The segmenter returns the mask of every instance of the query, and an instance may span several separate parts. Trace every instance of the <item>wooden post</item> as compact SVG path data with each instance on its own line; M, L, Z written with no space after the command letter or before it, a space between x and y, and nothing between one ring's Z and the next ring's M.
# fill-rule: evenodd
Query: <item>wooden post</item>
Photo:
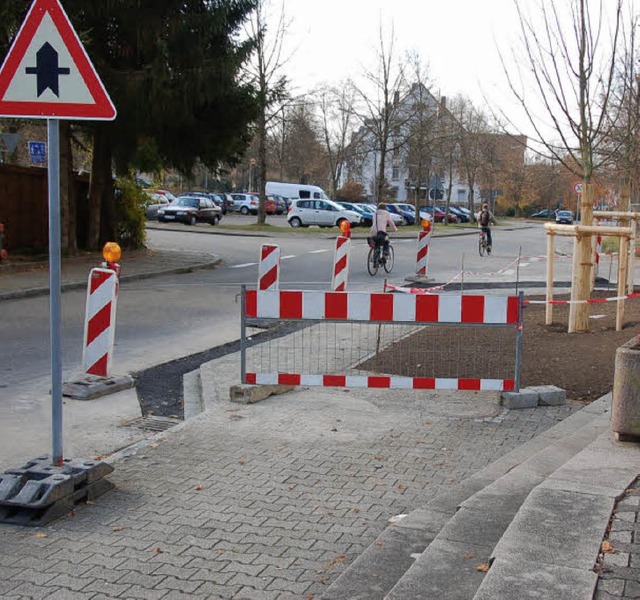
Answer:
M591 295L591 274L594 267L591 236L578 234L576 251L578 256L577 265L577 276L573 277L572 288L572 299L582 301L589 300ZM592 226L594 189L590 182L583 185L583 191L580 204L581 210L581 225ZM569 325L574 332L589 332L589 317L590 307L587 302L575 305L573 316L573 328Z
M619 298L626 296L627 280L627 274L629 251L629 239L626 237L621 237L620 240L619 266L618 271L618 290L617 294ZM620 299L617 301L616 316L616 331L621 331L624 324L624 311L625 299Z
M570 298L571 302L569 306L569 312L568 333L574 333L576 330L576 309L577 305L573 303L578 300L577 293L577 284L579 259L578 236L574 237L573 257L572 266L572 279L571 294Z
M552 324L553 316L553 306L551 303L553 299L554 271L555 239L555 235L552 231L547 231L547 272L546 295L546 303L545 324L548 325Z
M635 289L635 283L634 279L636 256L636 247L637 225L637 220L633 219L631 223L632 234L630 239L628 271L627 288L627 293L630 294L634 293Z

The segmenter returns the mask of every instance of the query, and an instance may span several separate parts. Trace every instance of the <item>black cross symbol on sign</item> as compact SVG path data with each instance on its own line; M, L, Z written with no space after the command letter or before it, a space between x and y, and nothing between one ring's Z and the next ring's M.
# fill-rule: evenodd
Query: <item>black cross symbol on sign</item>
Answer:
M50 89L55 95L59 97L59 75L70 75L70 68L59 68L59 56L57 51L47 42L36 52L36 67L26 67L26 74L37 76L37 94L39 98L46 89Z

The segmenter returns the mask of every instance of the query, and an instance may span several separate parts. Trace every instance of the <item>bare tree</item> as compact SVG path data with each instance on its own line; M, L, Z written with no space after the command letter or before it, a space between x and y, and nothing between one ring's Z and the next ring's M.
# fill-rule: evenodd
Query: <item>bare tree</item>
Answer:
M255 57L247 67L247 75L256 88L260 107L256 128L258 155L257 163L260 198L257 223L262 224L266 221L266 186L267 164L266 156L267 150L267 137L269 129L278 112L272 108L284 100L287 96L284 68L288 59L284 57L284 42L288 27L285 12L285 4L282 2L278 19L272 32L268 27L267 14L271 6L271 0L257 0L255 12L248 26L249 33L255 41Z
M324 148L326 154L331 177L330 190L331 196L335 197L341 179L346 160L346 151L354 126L355 119L354 108L356 92L352 81L348 80L335 87L328 87L323 86L314 93L319 99L319 110Z
M408 125L408 132L407 159L410 182L414 190L414 203L417 211L419 209L423 184L425 189L425 200L428 200L429 185L436 163L436 157L442 149L445 138L440 124L441 116L441 102L429 92L431 81L426 67L417 53L411 53L408 57L408 62L412 70L412 84L407 97L412 106L412 117Z
M355 110L372 145L368 150L374 153L374 161L377 172L376 179L376 198L381 198L386 183L386 167L389 153L402 147L406 140L406 132L404 126L409 120L410 116L400 100L407 90L404 68L400 63L396 64L394 52L395 36L392 29L387 39L381 24L380 29L379 46L377 53L377 62L373 70L364 70L365 86L355 86L360 106Z
M534 7L538 20L524 10L522 0L514 0L518 11L524 59L514 61L523 66L518 72L519 80L505 68L510 87L535 134L533 138L544 154L557 160L584 182L579 211L582 225L592 225L594 194L593 184L594 176L601 167L610 161L612 150L607 143L611 133L609 114L615 108L611 103L619 48L622 19L622 0L547 0L527 1L527 9ZM576 243L577 262L580 266L573 275L572 301L588 300L591 293L591 270L594 265L592 245L589 236L581 236ZM589 331L589 305L571 303L569 331ZM532 87L558 141L549 139L543 130L545 125L524 91ZM566 18L572 25L570 32L563 22ZM529 77L524 76L525 64Z

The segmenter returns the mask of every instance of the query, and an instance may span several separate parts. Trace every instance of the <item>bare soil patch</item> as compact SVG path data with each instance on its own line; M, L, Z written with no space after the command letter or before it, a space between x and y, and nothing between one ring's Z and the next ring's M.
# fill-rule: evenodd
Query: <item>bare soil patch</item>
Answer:
M554 385L566 390L568 399L589 403L612 390L616 349L636 336L640 340L640 297L626 301L625 312L625 325L622 331L615 331L616 302L590 304L590 332L567 334L569 305L554 305L553 324L545 326L545 304L527 304L524 310L524 327L521 374L521 386ZM513 329L495 328L426 327L388 347L361 366L370 371L413 377L470 377L503 378L512 377L515 352L515 334ZM529 296L527 300L542 300L543 296ZM611 297L616 292L610 292L605 295ZM567 295L555 299L568 299Z

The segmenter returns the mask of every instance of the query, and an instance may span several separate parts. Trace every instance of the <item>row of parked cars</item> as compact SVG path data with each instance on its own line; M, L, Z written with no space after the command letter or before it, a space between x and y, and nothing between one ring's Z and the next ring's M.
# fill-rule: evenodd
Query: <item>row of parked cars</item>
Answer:
M149 199L146 209L146 215L148 219L156 219L162 222L175 221L193 224L200 222L207 222L216 225L227 212L237 212L245 215L258 213L259 198L257 194L245 193L219 193L189 192L181 194L177 197L165 190L145 190ZM283 197L275 195L268 195L265 206L267 214L284 214L288 207L287 201Z
M315 225L322 227L329 227L340 225L340 221L347 220L352 225L371 227L376 210L376 204L339 201L311 199L298 199L292 201L288 211L287 221L294 228ZM469 222L472 218L469 210L461 207L450 207L448 213L440 207L426 206L421 207L417 218L415 207L407 203L387 203L387 209L396 225L414 225L417 219L427 219L437 222L443 222L447 220L452 223Z

